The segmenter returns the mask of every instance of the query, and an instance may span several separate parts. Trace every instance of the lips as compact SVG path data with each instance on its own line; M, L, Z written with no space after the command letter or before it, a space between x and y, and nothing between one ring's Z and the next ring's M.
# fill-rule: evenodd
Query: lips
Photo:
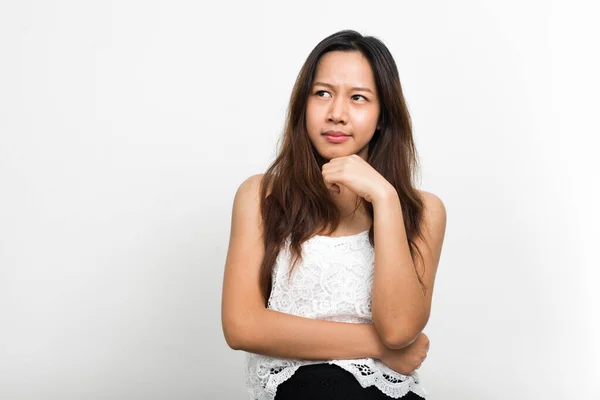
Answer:
M330 130L326 132L323 134L330 136L338 137L343 136L349 136L349 135L341 131L336 131Z

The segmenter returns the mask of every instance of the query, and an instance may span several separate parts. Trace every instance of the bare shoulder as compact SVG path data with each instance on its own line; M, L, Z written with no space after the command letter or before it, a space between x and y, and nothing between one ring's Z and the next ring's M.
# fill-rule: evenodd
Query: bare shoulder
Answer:
M443 239L446 227L447 214L445 205L440 197L433 193L421 190L418 190L424 204L424 219L430 234L439 241Z
M256 174L248 177L240 184L235 194L232 213L232 230L231 234L241 233L246 234L251 233L257 237L262 227L260 215L260 187L262 182L263 174Z
M424 203L426 215L433 218L437 220L446 218L446 209L445 205L440 197L433 193L421 190L418 191Z
M262 182L264 177L264 173L258 173L250 176L243 181L238 188L236 193L236 197L240 196L245 198L248 197L253 197L257 199L260 194L260 190ZM269 187L267 190L267 195L271 192Z
M436 195L430 192L418 190L420 196L424 203L422 231L423 237L418 237L415 241L422 253L424 259L415 261L420 264L418 270L423 270L423 283L427 289L425 313L426 313L425 324L429 318L431 307L434 283L441 255L444 239L446 227L446 209L442 200Z
M237 348L243 340L244 329L240 328L246 325L248 315L252 315L254 310L265 308L260 289L260 273L261 265L264 255L264 249L262 241L263 226L260 210L260 188L262 180L262 174L256 174L247 178L239 185L234 198L232 211L230 237L225 264L222 294L222 319L223 329L227 343L233 348Z
M247 196L253 193L258 195L260 187L264 174L260 173L261 174L255 174L250 176L243 181L238 188L236 195Z

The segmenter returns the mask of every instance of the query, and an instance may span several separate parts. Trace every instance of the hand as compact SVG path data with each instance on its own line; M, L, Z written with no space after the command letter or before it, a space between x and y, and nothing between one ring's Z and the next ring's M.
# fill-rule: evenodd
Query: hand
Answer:
M430 342L428 337L422 332L413 343L408 346L401 349L390 349L384 346L384 348L380 360L388 367L401 374L408 375L412 373L421 366L422 362L426 359Z
M386 195L393 187L385 178L360 156L355 154L348 156L333 158L329 162L324 164L322 168L322 174L327 189L334 193L339 194L343 186L349 189L356 194L371 203L376 199Z

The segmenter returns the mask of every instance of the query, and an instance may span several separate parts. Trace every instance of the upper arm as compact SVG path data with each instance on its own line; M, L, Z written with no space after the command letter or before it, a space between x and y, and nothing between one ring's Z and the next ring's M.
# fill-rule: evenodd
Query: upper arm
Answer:
M423 264L418 257L416 262L417 271L423 274L422 279L426 288L425 301L425 316L423 324L419 332L425 327L430 315L434 284L439 262L446 229L446 209L441 199L432 193L421 191L424 203L424 215L422 231L424 239L419 238L415 239L415 243L419 248L423 256Z
M232 211L230 237L225 265L222 295L221 315L223 332L228 345L233 348L239 346L240 334L244 332L244 322L251 318L253 310L265 308L259 286L260 268L264 257L263 228L260 210L259 193L262 174L257 174L246 179L239 187L234 198Z

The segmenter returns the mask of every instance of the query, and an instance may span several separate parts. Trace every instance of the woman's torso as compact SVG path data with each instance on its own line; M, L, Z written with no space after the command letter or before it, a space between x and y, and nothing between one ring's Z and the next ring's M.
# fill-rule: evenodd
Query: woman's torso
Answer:
M372 323L371 308L371 293L374 269L374 250L369 241L369 231L365 230L357 234L337 237L316 235L302 244L302 261L298 262L290 274L291 257L288 238L278 256L273 269L272 288L267 307L274 310L304 317L331 321L357 323ZM419 375L415 372L410 375L402 375L392 370L376 359L369 358L349 360L330 360L316 361L284 359L251 353L246 354L246 381L249 397L253 400L273 400L278 387L293 376L301 366L327 363L337 366L353 375L362 387L374 387L392 398L399 398L411 391L425 398L425 391L419 384Z

